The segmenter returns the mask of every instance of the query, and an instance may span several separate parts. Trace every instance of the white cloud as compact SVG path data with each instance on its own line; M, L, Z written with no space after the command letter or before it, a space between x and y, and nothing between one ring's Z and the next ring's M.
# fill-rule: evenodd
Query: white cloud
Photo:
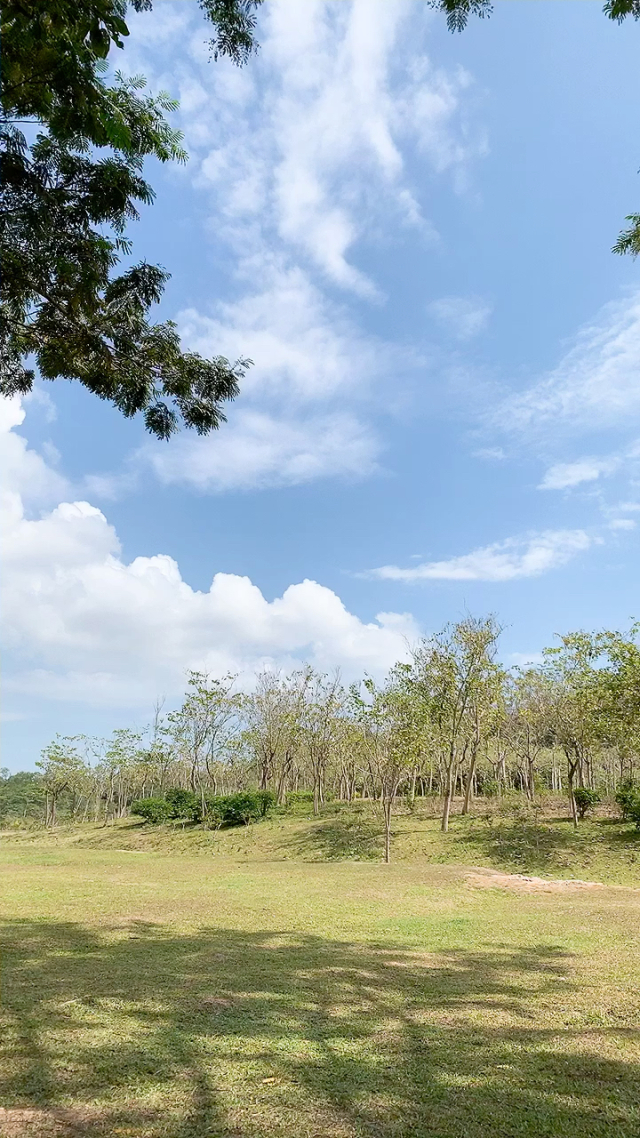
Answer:
M635 529L637 525L636 521L634 519L626 518L614 518L609 523L609 528L613 530L624 531L631 531Z
M489 448L481 448L473 452L474 457L490 461L502 461L506 459L506 453L502 447L491 447Z
M448 73L431 67L416 29L416 13L405 0L359 0L339 5L320 0L275 0L263 9L260 28L261 52L241 78L225 65L214 69L203 59L194 96L193 57L182 82L182 97L190 100L185 129L198 140L201 183L215 187L217 205L234 231L252 221L278 238L297 257L302 256L338 286L366 296L376 296L376 284L352 261L353 248L375 219L393 219L431 233L406 170L404 146L411 144L438 173L463 167L480 147L459 128L460 101L471 80L464 72Z
M450 335L459 340L467 340L480 333L487 325L492 309L489 304L476 298L470 298L451 296L432 301L427 307L429 314L441 324Z
M547 430L552 427L583 433L613 427L635 425L640 417L640 295L639 291L623 301L606 306L594 322L584 327L558 366L546 377L524 392L508 399L498 410L494 418L498 425L511 430Z
M51 503L68 491L68 485L65 479L37 453L29 449L24 439L13 430L24 422L25 411L19 398L10 399L0 398L0 436L2 443L0 450L0 485L6 494L21 497L30 503Z
M323 0L274 0L259 11L260 52L245 69L211 61L205 43L207 28L197 7L166 3L153 18L153 39L148 39L149 17L133 13L125 63L149 76L152 87L165 87L181 97L179 119L192 158L184 176L211 198L209 227L212 238L231 255L236 299L225 303L207 299L178 316L185 345L206 354L251 357L255 362L242 384L242 401L229 412L238 429L225 431L226 484L249 485L249 472L254 470L256 487L290 481L298 468L304 478L371 470L375 443L364 406L387 404L412 361L406 351L360 329L357 318L349 318L344 307L354 295L381 303L378 285L357 261L364 240L389 243L409 226L427 243L435 237L418 190L427 182L423 174L456 176L483 147L464 119L470 77L460 69L446 71L432 66L423 47L430 16L402 0L356 0L342 5ZM222 434L204 441L186 437L170 458L153 463L158 473L193 482L193 470L218 469ZM350 424L344 454L331 443L344 429L325 424L314 436L304 404L330 402L337 396ZM246 425L250 418L281 424L283 440L281 462ZM128 477L101 475L88 484L112 494ZM199 479L201 485L221 486L218 475ZM340 304L326 292L336 286L342 291Z
M334 591L308 579L288 587L281 596L269 601L247 577L215 572L208 591L194 590L183 579L176 561L164 554L123 561L118 536L101 511L86 502L62 502L41 516L28 516L19 490L33 471L46 472L46 465L11 428L21 421L17 407L4 405L3 455L11 446L19 458L10 465L2 496L3 532L3 634L5 646L19 661L19 670L4 679L7 689L44 697L120 706L148 705L158 693L179 693L187 667L200 668L213 672L240 671L245 677L266 663L286 667L304 657L323 669L341 665L347 678L368 670L380 674L406 653L406 639L419 635L410 615L383 613L367 623L348 611Z
M426 580L487 581L503 581L536 576L565 564L579 553L589 548L593 542L583 530L558 530L535 533L524 537L508 539L447 560L428 562L409 568L403 568L389 565L373 570L372 575L382 579L412 581Z
M286 397L298 404L333 399L339 390L348 398L367 392L373 381L389 370L391 354L388 346L362 334L337 305L331 304L299 267L285 268L280 261L262 269L262 291L247 293L234 303L219 304L216 317L208 317L193 309L183 311L179 317L181 333L191 348L207 355L222 353L233 359L246 355L255 361L242 384L243 396L258 399Z
M375 469L379 446L372 433L352 416L345 414L311 417L305 420L279 420L258 411L237 411L228 427L223 427L215 438L189 439L183 436L174 439L170 446L149 446L140 456L140 460L153 468L161 482L189 484L203 490L253 489L262 487L300 484L320 477L335 476L359 478L369 474Z
M546 490L571 488L586 482L590 482L598 480L600 476L612 473L620 464L617 458L600 459L589 457L573 462L556 464L547 471L539 487Z

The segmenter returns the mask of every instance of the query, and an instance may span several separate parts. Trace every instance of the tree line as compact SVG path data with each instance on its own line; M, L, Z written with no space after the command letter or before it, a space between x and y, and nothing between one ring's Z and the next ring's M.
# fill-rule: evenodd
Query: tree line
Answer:
M316 815L327 800L369 799L381 805L388 858L392 811L399 795L440 797L442 830L447 831L454 798L461 800L461 813L468 813L474 799L517 791L531 801L546 791L567 795L574 825L599 796L627 795L631 819L635 800L640 823L640 790L634 790L640 763L640 646L636 624L625 634L610 631L570 633L544 651L541 665L507 670L498 660L500 628L494 616L483 618L467 617L420 641L381 683L369 677L345 686L338 672L325 675L306 664L287 674L272 669L260 672L250 693L239 689L236 675L217 677L191 671L181 707L164 715L159 706L147 732L118 728L108 740L59 736L44 749L35 774L23 772L0 781L0 815L20 817L54 827L59 819L105 822L126 816L139 800L170 800L171 792L184 790L203 825L215 820L210 801L254 791L269 792L275 804L284 807L291 795L307 795Z

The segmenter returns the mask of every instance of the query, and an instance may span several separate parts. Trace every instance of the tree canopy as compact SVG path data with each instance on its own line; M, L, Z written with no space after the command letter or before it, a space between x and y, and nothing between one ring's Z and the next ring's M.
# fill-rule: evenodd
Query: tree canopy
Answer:
M155 193L141 174L145 159L152 155L162 162L187 160L179 135L164 117L178 105L165 93L148 95L143 77L109 79L107 57L112 49L122 49L128 33L126 0L52 0L40 6L27 0L3 0L0 147L2 166L2 202L0 206L0 256L3 260L0 299L0 394L24 394L32 388L36 366L43 379L74 379L130 417L141 411L150 433L167 439L181 424L206 434L224 421L223 404L235 397L249 360L206 359L182 349L174 322L151 323L148 311L159 301L169 275L161 266L139 262L115 272L123 257L132 260L132 244L125 230L138 216L139 205L153 203ZM241 66L255 49L255 11L262 0L200 0L200 6L214 31L210 44L213 59L225 56ZM151 10L151 0L132 0L137 12Z

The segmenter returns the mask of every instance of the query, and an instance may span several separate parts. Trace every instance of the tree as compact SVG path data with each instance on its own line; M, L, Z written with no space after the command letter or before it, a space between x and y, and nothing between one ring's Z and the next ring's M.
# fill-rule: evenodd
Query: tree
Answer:
M300 702L300 734L302 746L309 761L313 786L313 808L316 815L324 801L326 772L336 739L338 720L342 705L344 693L341 687L339 673L329 676L316 673L311 667L307 667L301 674L303 698Z
M247 741L253 752L257 766L258 784L263 791L273 786L279 806L284 803L287 791L301 747L301 711L305 694L306 678L304 673L299 671L285 677L277 671L265 670L257 675L255 689L245 702L245 713L248 726Z
M75 379L99 397L114 404L127 418L142 412L147 430L165 440L182 424L204 435L224 422L223 404L235 397L249 360L204 359L195 353L182 351L174 322L149 323L149 310L160 298L169 273L158 266L140 262L114 276L119 260L133 251L125 226L138 217L138 203L151 204L154 194L140 171L150 154L162 162L186 160L179 133L171 129L164 116L178 105L165 94L144 96L145 79L116 77L111 85L104 79L109 49L121 49L127 35L126 0L49 0L45 5L23 0L5 0L2 7L2 50L0 148L2 167L2 202L0 206L0 254L3 269L0 296L0 395L23 394L32 388L35 372L25 361L32 357L43 379ZM255 9L262 0L199 0L215 31L211 46L214 58L225 55L242 65L254 49ZM151 0L132 0L136 11L151 10Z
M241 695L232 691L237 677L230 673L220 679L193 670L189 675L187 694L179 711L168 716L175 744L183 753L188 765L190 791L200 794L203 814L206 815L205 777L217 794L217 781L232 739L239 733L238 719L242 703Z
M480 709L483 702L489 703L496 681L495 657L500 630L493 616L483 619L468 617L454 625L448 625L442 632L422 641L413 653L413 659L408 672L408 679L433 726L435 737L438 741L444 768L444 801L441 828L444 833L448 830L450 812L460 765L466 756L470 743L476 754L480 739ZM470 714L473 722L473 737L469 735Z
M511 684L508 694L508 705L505 723L505 731L510 745L519 762L523 785L528 798L533 802L535 797L535 764L542 750L549 744L553 729L552 722L552 701L548 683L545 676L535 669L529 668L516 675Z
M384 685L379 686L369 677L363 683L364 697L358 685L352 685L350 691L352 714L361 731L364 748L367 756L377 798L382 810L384 825L384 859L387 864L391 861L391 824L393 809L399 786L419 760L424 744L424 720L421 707L416 701L414 692L408 683L405 670L400 666L392 671Z
M56 826L58 801L64 792L75 788L86 773L87 769L75 745L76 737L65 737L58 736L42 752L42 758L36 764L41 773L41 779L45 794L45 826Z
M591 762L593 749L600 740L599 696L601 679L595 666L598 651L590 635L579 631L562 637L560 646L545 650L545 673L550 686L552 707L551 718L554 733L566 756L568 788L574 827L578 826L578 809L574 791L576 786L581 787L592 777Z
M470 17L474 15L483 18L489 16L494 8L490 0L428 0L429 6L445 14L449 31L460 32L464 30ZM619 236L613 247L613 252L620 254L630 254L635 257L640 253L640 213L628 214L625 220L631 223ZM635 21L640 20L640 0L607 0L603 7L604 14L613 21L621 23L630 15Z
M44 802L44 790L40 776L33 772L18 772L12 775L7 770L0 770L0 820L11 817L24 819L41 817L42 809Z

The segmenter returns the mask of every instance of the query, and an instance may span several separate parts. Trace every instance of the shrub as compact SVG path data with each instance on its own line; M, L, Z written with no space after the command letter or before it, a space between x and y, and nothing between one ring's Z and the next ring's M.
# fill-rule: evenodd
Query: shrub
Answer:
M264 817L276 806L276 796L271 790L260 790L256 792L261 804L261 816Z
M170 804L163 798L147 798L133 801L131 805L131 812L141 817L147 822L158 824L167 821L170 816Z
M265 817L275 804L275 795L270 791L247 791L225 796L219 795L205 797L203 811L201 799L195 793L179 788L167 791L165 798L151 798L136 800L131 807L131 811L148 821L156 824L171 819L182 819L189 818L215 827L248 824Z
M573 795L580 819L583 820L587 812L600 802L600 796L596 791L586 787L578 787L574 790Z
M497 779L489 777L484 779L482 783L481 790L482 795L489 798L494 798L500 796L500 784Z
M169 817L173 819L191 819L195 821L200 820L201 814L201 803L199 798L194 792L180 788L175 788L167 791L165 797L169 807Z
M212 796L210 795L205 797L205 806L204 817L200 809L199 820L216 828L220 827L225 821L225 809L226 797L218 795Z
M285 801L286 809L295 812L304 813L313 808L313 792L308 790L302 791L291 791L287 792Z
M620 787L614 798L621 812L622 819L626 821L634 821L640 829L640 788L631 780L626 780Z
M258 792L246 791L226 796L224 800L224 823L231 825L248 824L263 817L263 806Z

